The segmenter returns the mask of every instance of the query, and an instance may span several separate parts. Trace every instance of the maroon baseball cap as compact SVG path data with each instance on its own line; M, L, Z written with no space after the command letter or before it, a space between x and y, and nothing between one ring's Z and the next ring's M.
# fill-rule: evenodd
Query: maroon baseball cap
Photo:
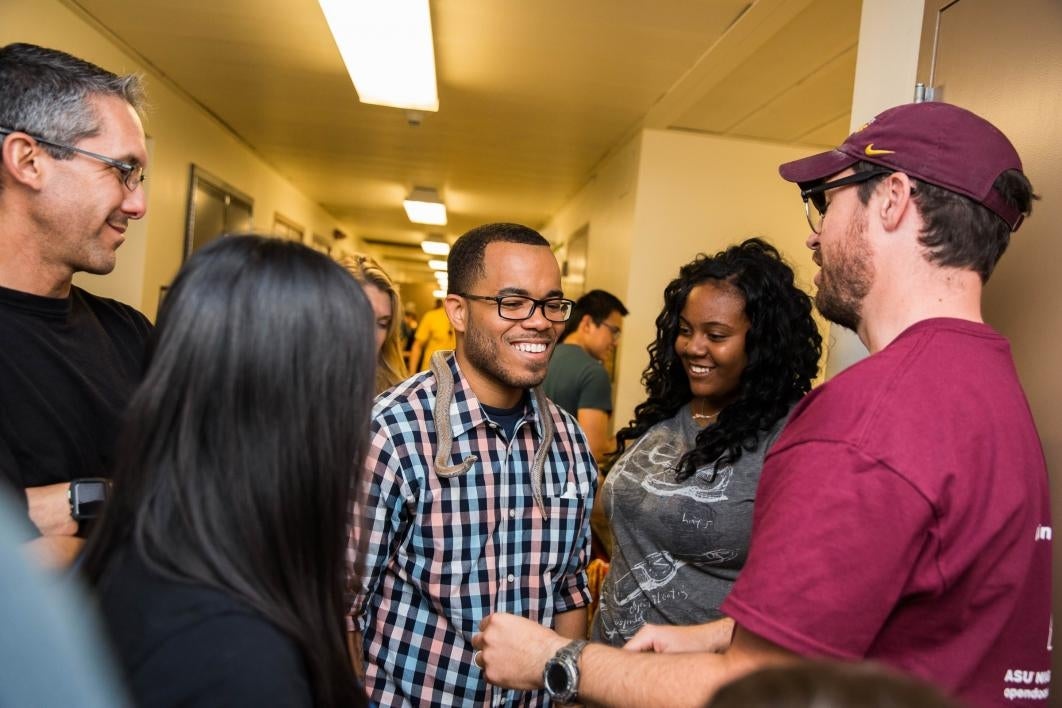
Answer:
M1022 170L1021 160L1012 144L999 129L970 111L945 103L926 102L901 105L884 111L851 135L836 149L780 165L779 171L782 177L804 188L844 170L861 161L877 164L968 197L990 209L1016 231L1023 219L1022 213L1006 201L992 185L998 176L1009 169Z

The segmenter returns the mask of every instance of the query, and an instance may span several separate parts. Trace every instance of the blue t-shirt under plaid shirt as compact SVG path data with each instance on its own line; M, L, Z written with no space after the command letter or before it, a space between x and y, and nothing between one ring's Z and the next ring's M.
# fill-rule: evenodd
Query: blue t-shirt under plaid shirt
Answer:
M466 470L451 477L441 477L434 467L439 448L433 414L439 386L434 373L420 373L380 396L375 403L369 453L366 461L364 503L355 507L350 554L360 567L361 587L353 608L364 637L367 691L381 705L539 705L548 701L544 692L518 692L490 686L474 662L470 640L484 616L503 610L553 627L555 615L589 605L586 572L590 512L596 483L596 468L585 439L573 418L543 397L531 396L511 440L486 416L451 355L447 362L453 381L453 398L447 415L453 439L448 465L457 465L475 455L476 461ZM543 416L550 416L555 429L542 470L542 511L532 495L532 465L543 438Z

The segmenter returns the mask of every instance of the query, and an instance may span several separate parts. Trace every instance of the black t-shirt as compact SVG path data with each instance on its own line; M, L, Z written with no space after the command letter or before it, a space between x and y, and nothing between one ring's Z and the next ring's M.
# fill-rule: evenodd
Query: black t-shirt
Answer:
M147 319L135 309L114 300L97 297L74 286L68 298L42 297L0 287L0 476L17 490L85 477L111 477L115 442L123 411L142 376L147 342L152 328Z
M526 392L517 405L510 408L499 408L480 403L488 418L503 430L507 439L511 441L517 425L524 415L528 400Z
M170 706L313 706L313 694L303 658L294 641L257 612L223 592L200 585L170 580L151 571L135 552L128 548L117 552L97 588L101 611L119 662L123 668L135 703L140 707L163 708Z

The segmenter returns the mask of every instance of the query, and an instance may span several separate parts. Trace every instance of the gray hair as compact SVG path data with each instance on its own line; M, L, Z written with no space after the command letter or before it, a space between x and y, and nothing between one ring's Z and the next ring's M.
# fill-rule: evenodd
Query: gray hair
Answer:
M144 93L141 78L136 75L119 76L93 64L61 51L23 43L13 43L0 48L0 127L28 133L47 140L71 145L100 132L99 118L88 99L95 96L113 96L123 99L142 115L144 107ZM54 158L67 159L73 156L73 151L42 145Z

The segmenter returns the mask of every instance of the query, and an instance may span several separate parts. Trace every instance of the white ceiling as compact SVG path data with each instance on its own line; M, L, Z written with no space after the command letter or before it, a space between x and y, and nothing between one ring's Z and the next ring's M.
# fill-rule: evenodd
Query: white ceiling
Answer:
M590 178L596 164L642 127L676 129L787 142L835 145L847 135L861 2L850 0L431 0L440 101L440 112L425 114L419 127L411 127L403 110L359 104L316 0L140 0L132 10L128 0L66 0L98 20L130 48L228 126L280 172L339 219L354 226L359 236L405 280L421 272L410 260L425 259L415 247L431 228L409 224L400 204L413 185L438 187L451 215L445 231L452 239L472 226L491 221L518 221L538 228Z

